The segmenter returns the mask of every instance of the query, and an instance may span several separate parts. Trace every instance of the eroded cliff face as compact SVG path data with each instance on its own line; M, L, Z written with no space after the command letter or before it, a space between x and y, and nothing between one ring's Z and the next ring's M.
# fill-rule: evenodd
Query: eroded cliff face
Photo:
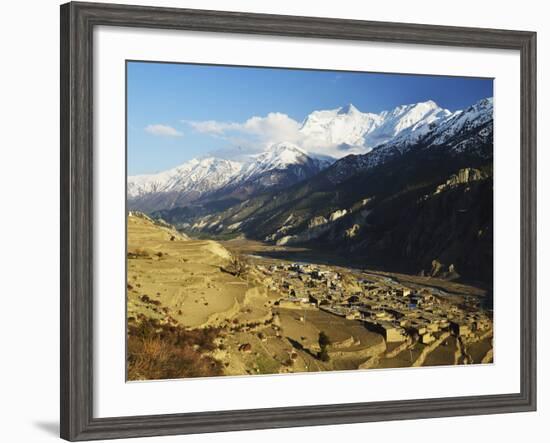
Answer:
M367 219L368 224L361 237L350 249L370 259L374 257L386 264L399 264L414 272L422 272L445 278L456 278L461 275L469 279L479 280L488 284L492 281L493 267L493 191L492 176L484 179L455 184L414 201L401 197L392 202L386 202L373 210L372 216Z
M482 180L487 178L487 174L483 172L478 169L472 168L463 168L458 171L457 174L453 174L446 182L442 184L437 187L435 193L443 192L448 189L456 187L462 184Z
M349 208L337 211L345 214L333 220L320 216L313 217L309 221L296 225L290 223L267 239L279 245L305 245L315 248L334 250L367 264L449 279L464 278L483 282L489 285L492 279L493 245L493 185L491 172L473 168L462 168L442 183L377 199L373 198L363 205L358 203Z

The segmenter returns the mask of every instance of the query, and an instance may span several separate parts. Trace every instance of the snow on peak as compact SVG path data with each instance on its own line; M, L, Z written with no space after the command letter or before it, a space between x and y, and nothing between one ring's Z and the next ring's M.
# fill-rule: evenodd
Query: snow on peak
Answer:
M450 115L450 111L440 108L434 101L428 101L419 103L399 106L390 111L382 112L384 122L374 131L365 137L366 143L371 146L375 147L397 137L413 140L418 138L426 132L431 124Z
M360 112L355 106L350 104L346 106L330 110L315 111L308 115L301 126L300 131L304 136L317 141L319 145L338 145L363 146L364 142L363 136L378 127L381 122L380 117L376 114Z
M307 116L300 128L301 135L306 139L315 142L311 146L336 146L342 157L350 153L368 153L368 163L377 163L389 155L389 148L403 151L425 136L430 136L430 143L441 144L453 134L468 128L479 126L492 119L493 109L493 98L481 100L465 110L452 113L432 100L398 106L391 110L378 113L363 112L351 104L334 109L314 111ZM239 162L213 157L193 159L175 168L157 174L128 177L128 196L132 198L152 193L165 192L191 192L200 194L238 183L270 171L298 167L313 173L327 167L332 161L313 156L295 144L288 142L273 143L266 151L251 156L245 161Z
M433 144L440 144L442 143L451 136L462 131L482 126L493 119L493 98L489 97L480 100L472 105L468 108L462 111L458 111L452 114L443 124L439 126L432 141Z
M342 153L354 148L356 152L366 153L372 148L387 142L402 133L410 133L418 131L415 135L416 138L426 132L429 125L439 120L447 118L451 113L447 110L440 107L432 99L424 102L398 106L390 111L383 111L377 114L373 113L364 113L351 104L332 110L313 111L304 121L300 130L304 135L320 141L318 143L328 145L333 144L348 148L342 149Z
M172 192L202 194L217 190L229 185L248 180L270 171L279 170L284 170L293 165L304 168L309 173L317 172L328 165L328 162L311 158L300 147L288 142L280 142L270 146L268 150L250 157L247 161L239 162L213 157L193 159L177 167L157 174L133 176L128 177L128 197L137 198L148 194Z
M265 152L251 156L250 162L243 165L242 172L243 179L247 179L262 173L273 170L283 170L292 165L299 165L309 167L316 167L317 164L315 160L308 156L306 152L294 144L287 142L280 142L272 145Z
M463 152L468 149L482 156L488 155L479 146L489 143L492 138L493 98L487 98L481 100L464 110L451 112L438 106L435 102L431 101L410 105L397 106L394 110L383 113L384 123L375 131L367 136L372 138L377 135L381 139L389 137L386 143L377 145L369 152L363 155L345 157L334 163L328 172L329 179L335 183L340 182L360 170L365 170L384 163L398 155L416 147L444 147L455 152ZM391 137L392 132L397 135Z
M338 109L338 112L337 112L339 115L346 114L360 113L360 111L352 104L350 103Z
M301 149L297 146L291 143L285 142L277 143L271 146L268 150L253 157L255 163L260 163L270 165L274 167L278 166L283 167L290 164L303 163L308 158L306 152Z
M241 163L219 158L211 157L193 159L181 165L169 170L155 174L131 176L128 177L128 196L135 197L146 194L162 192L201 191L210 189L211 187L219 184L223 185L230 182L233 177L238 174L242 167Z
M286 142L279 142L273 144L269 146L266 152L279 153L291 152L293 153L307 155L306 151L301 148L294 143Z
M436 102L432 100L428 100L424 102L420 102L415 106L418 106L430 109L436 109L440 108Z
M422 128L427 129L429 125L436 121L444 119L451 115L451 112L438 106L434 101L430 100L429 101L397 107L390 113L376 135L379 139L384 138L389 139L407 132L409 134Z

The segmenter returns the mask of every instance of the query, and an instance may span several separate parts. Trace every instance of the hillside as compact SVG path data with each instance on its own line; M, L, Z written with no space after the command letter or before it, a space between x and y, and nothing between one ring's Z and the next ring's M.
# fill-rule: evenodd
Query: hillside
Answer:
M488 362L492 359L492 313L479 308L487 294L484 290L435 278L355 270L336 265L322 264L297 264L291 256L296 252L288 247L275 247L289 254L288 258L261 257L249 252L256 246L247 242L218 242L210 240L195 240L174 235L173 229L164 223L158 223L141 214L131 213L128 217L127 346L128 380L140 380L227 375L268 374L410 366L458 364ZM412 308L403 294L415 287L418 306ZM379 303L380 294L384 294L384 305Z
M356 357L361 363L367 356L384 351L385 345L382 337L361 327L356 323L307 307L311 312L307 323L301 317L301 310L279 307L279 301L287 295L271 287L264 267L244 262L240 269L236 264L240 256L214 241L191 240L184 237L175 238L166 231L165 227L138 213L128 215L128 268L127 299L129 380L134 380L256 373L302 372L312 370L329 370L347 366L348 357L330 362L319 361L309 348L314 345L321 330L329 330L334 340L345 342L354 337L361 340L352 350L359 352ZM297 349L297 343L307 341L308 348Z
M363 155L351 155L343 158L313 177L276 192L266 192L241 202L236 201L226 206L190 206L152 213L156 217L166 218L183 230L195 235L199 233L223 237L243 235L249 238L278 244L299 245L351 254L366 265L415 273L439 274L476 280L490 286L492 278L493 193L492 184L493 131L492 124L492 100L483 100L462 112L454 115L424 134L414 142L399 137Z

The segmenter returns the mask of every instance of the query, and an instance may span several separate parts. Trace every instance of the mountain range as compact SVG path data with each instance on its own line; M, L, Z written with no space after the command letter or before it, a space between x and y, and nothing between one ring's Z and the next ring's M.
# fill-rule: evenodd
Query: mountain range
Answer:
M364 153L376 146L386 142L398 136L415 139L428 130L431 124L447 119L451 115L451 112L438 106L435 102L431 101L399 106L391 111L384 111L378 114L372 113L363 113L351 104L332 110L315 111L305 118L300 131L304 134L327 144L333 143L337 145L343 154L347 154L349 150L355 153Z
M310 152L290 142L280 142L272 145L264 152L251 156L245 161L238 162L221 158L209 157L194 159L173 169L155 174L128 177L127 195L130 209L148 211L173 208L210 196L214 192L218 198L223 192L230 194L239 186L241 197L247 197L271 187L282 188L313 176L331 164L335 158L320 157L314 153L315 145ZM441 108L433 100L415 104L399 106L391 111L384 111L378 114L361 112L351 104L331 110L314 111L305 118L299 131L309 142L325 146L334 144L339 155L344 156L353 153L367 153L374 147L397 137L405 141L412 141L418 138L437 122L448 119L452 112Z
M277 188L284 187L313 176L329 165L330 161L314 158L294 144L286 142L272 145L269 150L252 156L244 163L221 158L209 157L194 159L178 167L153 175L132 176L128 178L127 190L129 209L146 211L173 208L201 199L218 197L223 194L230 195L238 195L242 198L269 188Z
M307 149L288 142L278 143L242 162L209 157L190 162L158 175L128 177L128 205L174 224L187 232L218 236L243 236L280 245L301 245L350 255L366 265L397 268L409 272L425 272L433 275L462 276L489 284L492 277L492 222L493 99L488 97L461 111L449 112L432 101L400 106L378 114L361 112L352 105L310 113L299 130L311 140L334 145L341 157L330 160L317 158L314 148Z

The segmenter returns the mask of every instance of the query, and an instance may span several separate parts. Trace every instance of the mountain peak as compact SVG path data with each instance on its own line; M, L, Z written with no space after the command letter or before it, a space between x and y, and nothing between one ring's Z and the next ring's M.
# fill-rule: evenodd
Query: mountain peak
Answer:
M340 108L339 108L337 113L340 115L347 114L359 113L360 111L352 104L350 103L346 105Z
M396 116L399 115L403 115L407 113L415 112L425 113L443 109L434 101L432 100L428 100L426 101L396 106L393 110L389 111L385 111L381 114Z
M298 152L302 154L307 155L307 153L302 149L296 145L290 142L277 142L269 146L268 151L275 152L279 153L285 151L291 151Z
M481 99L480 100L471 106L471 108L476 108L480 109L491 108L493 105L493 97L489 97Z
M423 105L430 108L439 108L438 104L434 101L430 99L424 102L420 102L416 105Z
M193 168L204 168L208 167L215 168L235 168L239 166L239 163L234 161L218 157L210 156L204 156L202 157L194 158L172 169L175 171L184 170L189 170Z
M252 157L255 165L262 165L262 168L283 168L291 164L300 164L305 162L309 158L306 152L294 144L289 142L279 142L273 144L265 151Z

